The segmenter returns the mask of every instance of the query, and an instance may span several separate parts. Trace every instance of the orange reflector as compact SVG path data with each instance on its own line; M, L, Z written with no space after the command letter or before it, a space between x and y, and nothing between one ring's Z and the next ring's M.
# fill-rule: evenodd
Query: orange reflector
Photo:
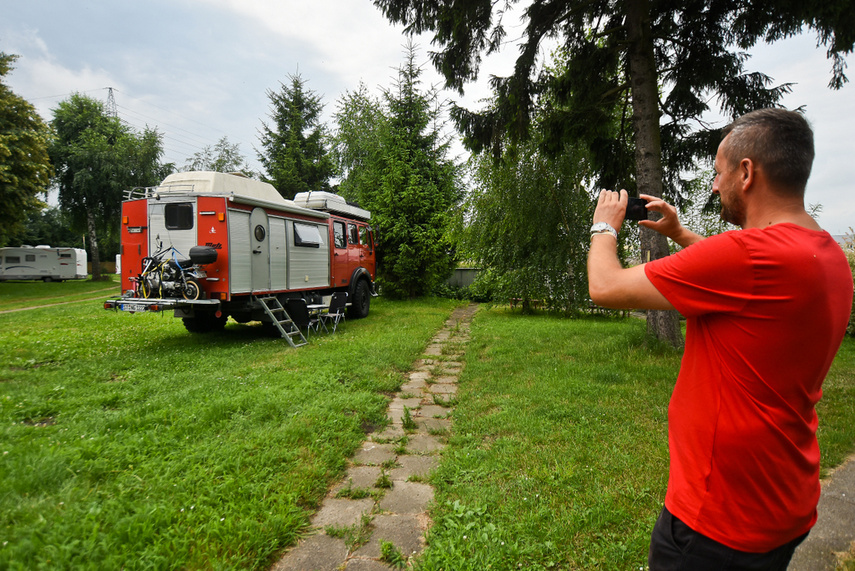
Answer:
M225 213L221 212L217 214L219 222L223 222L225 219Z
M123 216L122 219L123 224L127 225L128 223L129 225L129 217L127 216Z

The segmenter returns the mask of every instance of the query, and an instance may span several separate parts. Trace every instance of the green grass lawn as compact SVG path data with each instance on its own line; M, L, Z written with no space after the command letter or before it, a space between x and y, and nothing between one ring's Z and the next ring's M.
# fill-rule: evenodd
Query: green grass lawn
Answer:
M43 283L30 281L26 282L20 281L0 282L0 312L28 307L64 303L86 299L98 296L107 297L120 295L119 276L108 274L106 280L97 282L89 280L73 280L62 282Z
M343 475L347 459L371 428L383 424L388 396L400 386L412 364L451 312L455 302L436 300L394 302L378 298L366 319L348 321L343 332L311 337L311 345L294 350L283 340L265 337L259 327L230 323L221 334L193 336L172 316L115 314L92 300L0 315L0 569L267 569L300 534L332 482ZM432 481L437 490L429 548L417 567L425 570L542 569L638 569L645 566L650 529L661 506L667 480L666 411L681 355L645 339L642 321L596 318L576 320L514 314L498 308L477 313L461 376L452 436ZM841 462L855 447L855 340L847 339L828 379L820 413L824 469ZM18 284L0 284L0 310L60 292L34 293L38 287L88 284L97 291L104 283L70 284Z

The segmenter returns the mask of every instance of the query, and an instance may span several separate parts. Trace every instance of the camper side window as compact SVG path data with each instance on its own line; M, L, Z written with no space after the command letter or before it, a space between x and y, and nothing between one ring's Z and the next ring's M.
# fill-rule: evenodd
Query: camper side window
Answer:
M295 246L319 248L322 242L321 236L317 226L297 223L294 223L294 242Z
M346 248L346 243L345 224L342 222L336 221L334 222L335 244L335 248Z
M29 254L28 253L25 257L25 260L28 262L35 262L36 260L36 259L35 255Z
M5 260L7 264L16 263L20 263L20 257L18 256L6 256Z
M164 215L166 228L170 230L184 230L193 228L193 207L192 203L171 203L165 205Z

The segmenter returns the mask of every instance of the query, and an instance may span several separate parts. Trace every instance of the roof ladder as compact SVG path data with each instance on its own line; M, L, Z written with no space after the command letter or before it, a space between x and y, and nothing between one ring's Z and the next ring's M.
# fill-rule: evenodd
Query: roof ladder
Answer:
M308 342L298 326L292 320L276 295L265 296L258 296L252 295L254 299L261 304L264 309L266 314L270 317L275 327L279 330L281 337L286 338L289 344L293 347L299 347L307 344ZM300 338L295 342L295 337Z

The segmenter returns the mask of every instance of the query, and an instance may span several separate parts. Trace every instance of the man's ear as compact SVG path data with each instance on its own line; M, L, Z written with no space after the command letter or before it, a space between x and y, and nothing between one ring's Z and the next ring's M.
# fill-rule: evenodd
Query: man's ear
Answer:
M747 190L754 184L756 173L755 171L756 167L751 159L747 158L743 158L740 162L739 167L739 173L743 190Z

